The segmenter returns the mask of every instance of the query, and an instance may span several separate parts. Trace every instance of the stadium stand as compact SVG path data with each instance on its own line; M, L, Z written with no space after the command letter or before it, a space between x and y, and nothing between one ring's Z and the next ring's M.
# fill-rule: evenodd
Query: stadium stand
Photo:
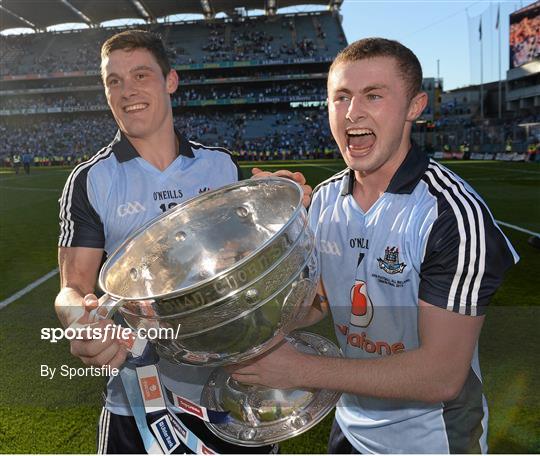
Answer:
M241 16L210 21L191 21L178 23L138 25L133 28L145 28L159 33L169 47L171 58L180 76L181 84L173 99L175 122L188 138L210 145L229 147L241 160L265 160L332 156L337 152L329 131L325 106L326 94L325 81L329 64L337 52L347 44L338 12L322 12L268 16ZM99 74L99 49L101 42L124 28L102 28L1 37L0 45L3 64L0 71L0 132L5 139L0 146L0 157L27 152L41 158L50 157L47 163L74 162L92 154L112 140L116 127L108 111Z
M334 30L329 33L321 32L322 24L329 29L341 28L339 22L329 13L320 13L330 17L323 20L311 20L317 15L311 14L268 17L264 16L257 16L236 21L217 20L211 23L196 21L166 25L137 25L136 28L148 29L161 34L170 49L175 65L208 63L257 59L285 59L293 57L332 57L346 44L342 30ZM2 36L0 42L3 64L0 70L0 75L24 75L50 73L99 70L99 48L101 43L120 29L114 28L106 29L87 29L64 32L50 32L41 34L18 36Z
M155 31L163 37L180 78L180 86L173 98L175 122L188 138L213 146L225 146L243 160L337 156L338 152L329 131L326 110L326 75L333 57L347 44L338 9L306 13L250 16L231 11L226 18L168 23L156 22L116 28L99 27L59 32L44 32L15 36L0 36L0 131L4 140L0 144L0 158L28 152L37 156L81 157L91 155L113 138L115 127L108 111L99 74L99 50L101 43L114 34L129 27ZM462 158L465 147L476 158L491 158L510 149L521 159L540 140L540 116L537 110L537 98L531 97L540 85L539 72L523 70L538 64L536 60L508 71L508 99L502 101L508 108L499 119L497 111L498 83L484 84L484 99L480 100L479 86L471 86L444 93L441 79L424 77L423 88L429 95L429 105L413 129L413 138L423 148L437 157ZM480 103L484 104L485 118L480 117ZM514 22L524 14L520 9Z

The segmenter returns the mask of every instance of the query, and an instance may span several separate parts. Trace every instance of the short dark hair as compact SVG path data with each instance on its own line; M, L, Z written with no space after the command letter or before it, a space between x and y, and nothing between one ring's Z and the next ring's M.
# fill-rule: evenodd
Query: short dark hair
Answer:
M165 78L171 70L171 66L167 54L165 47L161 38L158 34L152 32L141 30L128 30L123 32L116 34L105 41L101 48L101 57L102 61L114 51L119 50L132 50L140 48L148 50L155 58L162 71Z
M368 38L355 41L338 53L329 70L329 74L339 64L345 62L351 62L378 57L392 57L397 61L398 67L401 74L406 83L409 97L411 99L421 91L422 83L422 69L419 61L415 54L408 48L396 41L382 38Z

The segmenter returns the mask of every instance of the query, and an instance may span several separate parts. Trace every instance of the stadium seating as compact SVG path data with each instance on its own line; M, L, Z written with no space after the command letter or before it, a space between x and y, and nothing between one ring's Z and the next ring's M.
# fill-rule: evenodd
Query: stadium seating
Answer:
M270 18L263 16L237 21L218 21L211 23L199 21L168 25L137 25L136 28L149 29L161 34L171 51L175 65L197 63L259 59L282 59L292 57L333 57L346 43L334 16L326 14L323 19L313 20L311 15L289 16ZM112 29L88 29L66 32L50 32L37 35L11 36L2 36L0 43L3 64L0 68L0 75L21 75L76 71L99 71L99 47L108 37L121 30L117 28ZM325 27L325 39L318 35L316 26Z
M132 26L152 30L161 34L169 49L171 59L180 74L181 86L173 98L175 122L188 138L207 144L228 147L242 159L268 159L315 156L329 155L335 148L327 127L325 74L334 55L347 44L338 16L329 12L318 12L286 15L245 17L220 20ZM114 28L81 30L0 37L0 54L3 64L0 68L0 132L5 139L0 145L0 156L29 152L38 156L90 156L113 139L116 127L108 110L99 76L99 49L102 42L122 29Z

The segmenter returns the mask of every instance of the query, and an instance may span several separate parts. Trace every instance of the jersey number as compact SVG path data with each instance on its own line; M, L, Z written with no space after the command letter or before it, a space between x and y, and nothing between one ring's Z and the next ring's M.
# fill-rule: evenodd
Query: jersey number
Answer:
M162 204L159 206L162 211L162 212L166 212L167 210L172 208L176 206L178 204L174 202L172 202L167 205L166 204Z

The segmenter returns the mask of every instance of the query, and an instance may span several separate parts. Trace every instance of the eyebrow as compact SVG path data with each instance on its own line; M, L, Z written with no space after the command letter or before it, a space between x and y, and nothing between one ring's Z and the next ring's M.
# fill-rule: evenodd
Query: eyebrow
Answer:
M372 85L365 87L362 91L363 93L367 93L373 90L389 89L387 88L389 87L383 84L378 84L380 85L374 84L376 85Z
M129 70L129 73L133 73L139 71L144 70L153 72L155 70L151 67L146 65L139 65ZM105 80L107 80L112 77L116 77L119 78L120 76L116 73L113 72L113 73L108 74Z
M336 90L335 88L335 93L341 92L343 93L352 94L352 93L349 89L345 88L337 88Z
M388 89L388 86L381 84L378 85L376 84L372 85L370 85L366 87L361 90L362 93L368 93L374 90L383 90ZM339 92L350 94L352 94L352 91L346 88L342 87L343 88L337 88L335 91L336 93Z
M140 65L135 67L128 71L131 73L142 70L146 70L154 72L153 71L155 70L151 67L146 65Z

